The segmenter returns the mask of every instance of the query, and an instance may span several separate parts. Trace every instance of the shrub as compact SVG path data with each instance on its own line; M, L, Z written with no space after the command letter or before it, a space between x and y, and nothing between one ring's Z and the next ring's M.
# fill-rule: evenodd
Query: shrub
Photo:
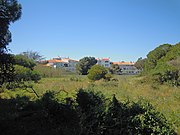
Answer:
M3 101L3 99L0 99L0 105L5 108L0 109L0 127L1 135L13 134L15 133L20 135L23 134L23 135L32 134L45 135L49 134L56 135L62 134L63 135L125 135L133 135L131 134L140 135L176 135L172 127L168 122L163 115L158 112L148 103L142 100L138 102L134 103L127 102L123 103L118 101L114 95L112 100L108 100L100 93L82 89L80 89L77 94L76 100L74 101L70 98L66 98L67 103L62 100L56 100L54 92L49 92L45 93L42 97L36 101L31 101L26 97L19 97L16 99ZM5 113L5 109L9 108L9 112Z
M94 81L99 80L103 78L105 79L107 77L105 77L108 72L106 68L102 66L98 65L94 65L94 67L93 65L89 71L88 69L88 75L87 76L89 79Z
M34 62L32 59L30 59L27 57L23 55L19 54L20 55L16 55L14 56L15 62L16 65L25 66L23 67L30 68L32 71L35 65L36 66L35 60Z
M82 89L81 88L79 92L78 92L76 101L77 103L77 107L79 108L80 124L81 129L80 133L87 135L113 135L122 134L120 135L137 134L141 135L146 134L146 135L155 134L160 134L176 135L176 133L174 132L171 124L169 124L165 117L154 109L150 104L145 101L142 100L135 103L126 102L126 103L119 102L114 95L112 101L109 101L109 104L107 104L107 101L102 94L98 93L95 93L91 91L86 91Z
M26 81L31 81L38 82L41 78L39 73L35 71L33 71L30 69L22 66L16 65L15 66L15 74L14 79L15 77L15 82L19 82L20 83Z
M96 135L101 134L101 127L102 125L105 112L105 100L104 96L100 93L96 93L92 91L87 91L82 89L81 88L77 94L77 96L76 101L78 105L77 108L78 106L80 121L79 121L81 132L80 130L81 135Z
M110 81L112 77L112 74L108 73L105 75L105 79L106 81Z

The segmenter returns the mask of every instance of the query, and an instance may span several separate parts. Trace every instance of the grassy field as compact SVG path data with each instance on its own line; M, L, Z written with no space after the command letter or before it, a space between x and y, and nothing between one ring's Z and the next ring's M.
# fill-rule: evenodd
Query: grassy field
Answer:
M79 88L84 88L91 89L95 91L101 91L107 98L111 98L114 93L118 99L123 102L128 100L134 102L138 101L140 98L149 102L159 111L164 114L167 119L174 124L178 133L180 134L180 88L172 87L164 85L152 84L142 83L143 78L142 77L130 76L115 76L115 79L116 77L118 81L114 81L106 82L102 80L94 82L90 82L87 78L86 76L71 75L67 75L57 78L43 78L39 83L35 84L34 83L34 88L37 92L39 96L43 95L46 91L54 91L57 93L57 97L65 96L69 96L75 98L75 94ZM4 92L0 93L0 97L3 98L10 98L15 97L18 95L25 95L31 97L32 100L35 100L36 98L35 94L33 93L28 92L27 90L22 90L18 89L14 91L10 91L4 90Z

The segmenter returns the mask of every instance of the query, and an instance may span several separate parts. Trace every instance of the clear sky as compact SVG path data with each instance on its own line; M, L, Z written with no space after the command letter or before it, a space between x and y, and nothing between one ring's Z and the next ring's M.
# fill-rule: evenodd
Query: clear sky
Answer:
M135 61L140 57L146 57L146 54L153 49L158 46L165 43L175 44L180 42L180 0L18 0L22 5L22 16L20 20L11 25L10 30L12 33L13 42L8 46L15 55L24 51L31 50L36 51L45 56L47 59L59 56L68 57L75 59L79 59L86 56L103 57L109 57L113 61Z

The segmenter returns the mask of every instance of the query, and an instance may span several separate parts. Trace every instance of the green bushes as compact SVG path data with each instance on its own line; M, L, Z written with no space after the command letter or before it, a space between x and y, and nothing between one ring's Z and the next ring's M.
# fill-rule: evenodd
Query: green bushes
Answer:
M8 83L5 85L7 89L22 88L32 87L31 84L32 82L37 83L41 78L40 74L36 71L30 69L19 65L15 65L14 67L14 71L13 80L11 83Z
M77 95L77 102L80 108L80 114L81 112L80 121L81 132L82 134L91 135L114 135L119 134L123 135L134 134L144 134L148 135L153 134L176 134L172 129L171 125L168 123L164 116L155 110L150 104L145 102L129 103L122 103L117 100L115 96L114 95L112 101L107 101L102 95L98 93L98 94L81 90ZM85 100L85 103L82 102ZM79 100L79 98L81 99L83 100Z
M20 55L16 55L14 56L15 62L14 64L17 65L21 65L22 66L30 69L33 70L33 69L36 65L35 61L31 59L30 59L27 57L23 55L19 54Z
M112 100L107 99L100 93L96 93L91 91L80 89L77 94L75 100L68 98L57 100L55 97L55 93L51 92L48 92L43 95L43 97L33 102L27 98L23 98L19 97L9 102L10 103L17 104L10 107L15 111L9 112L12 114L4 114L2 108L0 111L0 116L4 116L3 119L0 117L0 125L3 124L0 128L1 132L1 135L9 134L13 134L15 132L20 135L22 134L25 135L33 133L34 134L49 134L56 135L60 134L65 135L117 135L129 135L133 134L142 135L160 134L169 135L176 135L172 127L168 122L163 115L158 112L148 103L144 101L140 101L135 103L127 102L123 103L118 101L114 95ZM12 116L14 118L8 118ZM0 100L1 105L2 100Z
M41 79L40 75L37 71L33 71L28 68L22 66L16 65L15 68L15 75L14 79L15 77L15 82L19 82L20 83L26 81L32 81L37 82Z
M0 87L5 83L10 82L14 81L13 80L14 66L13 68L14 59L12 55L10 54L1 54L0 52Z
M162 45L156 48L147 55L147 58L145 62L145 68L143 72L144 75L151 76L153 80L154 80L160 83L161 84L167 84L173 86L180 86L180 43L179 43L175 45L170 45L168 44Z
M90 80L94 81L102 79L105 79L110 80L111 76L112 77L109 73L108 75L108 70L104 67L99 65L95 65L91 67L92 68L88 70L88 75L87 76Z

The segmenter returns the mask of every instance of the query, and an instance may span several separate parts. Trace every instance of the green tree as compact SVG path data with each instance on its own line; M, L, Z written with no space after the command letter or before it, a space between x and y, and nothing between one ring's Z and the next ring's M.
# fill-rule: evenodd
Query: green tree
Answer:
M180 61L179 63L180 53L180 43L177 44L172 46L170 50L166 53L166 55L157 61L157 64L152 73L154 74L152 75L156 75L158 74L160 79L159 79L161 83L167 83L174 86L179 86L180 84L180 67L179 65Z
M87 75L88 74L88 70L94 65L98 62L97 61L94 57L85 57L81 59L80 59L78 64L76 65L76 69L79 74L83 75Z
M1 85L6 81L8 81L13 80L8 78L12 78L13 72L13 59L11 55L9 54L8 53L8 45L11 41L11 33L9 30L9 25L19 19L21 15L21 6L22 5L18 4L17 0L0 0L0 79L0 85Z
M166 55L166 54L170 49L172 46L173 45L168 44L164 44L162 45L161 45L148 53L147 58L147 60L145 62L145 72L148 72L152 70L156 67L158 60L162 58L162 57Z
M33 51L32 50L30 51L22 52L21 55L23 55L30 59L34 60L34 61L38 62L44 59L44 57L42 55L41 56L39 52Z
M165 84L163 83L169 84L173 86L180 86L180 43L178 43L174 45L167 44L161 45L152 51L148 53L147 58L145 61L145 68L143 72L144 75L148 75L152 80L160 83L161 84Z
M112 64L110 68L109 67L109 72L112 74L119 74L117 75L121 74L122 70L119 66L118 64Z
M146 58L143 59L141 56L137 61L134 66L138 69L141 70L143 70L145 66Z
M30 68L32 71L35 65L36 67L36 64L34 60L30 59L27 57L23 55L19 54L20 55L16 55L14 56L15 60L15 64L18 65L25 66L23 67Z
M41 78L39 73L35 71L33 71L30 69L19 65L15 65L15 72L14 76L15 74L14 79L15 77L15 82L20 83L24 83L26 81L31 81L38 82Z
M0 54L0 86L5 82L11 82L13 81L14 73L14 66L13 68L14 59L12 55L4 53L5 54Z
M88 75L87 76L89 79L94 81L99 80L103 78L106 79L106 75L108 72L108 70L104 67L99 65L95 65L91 67L92 68L88 70Z

